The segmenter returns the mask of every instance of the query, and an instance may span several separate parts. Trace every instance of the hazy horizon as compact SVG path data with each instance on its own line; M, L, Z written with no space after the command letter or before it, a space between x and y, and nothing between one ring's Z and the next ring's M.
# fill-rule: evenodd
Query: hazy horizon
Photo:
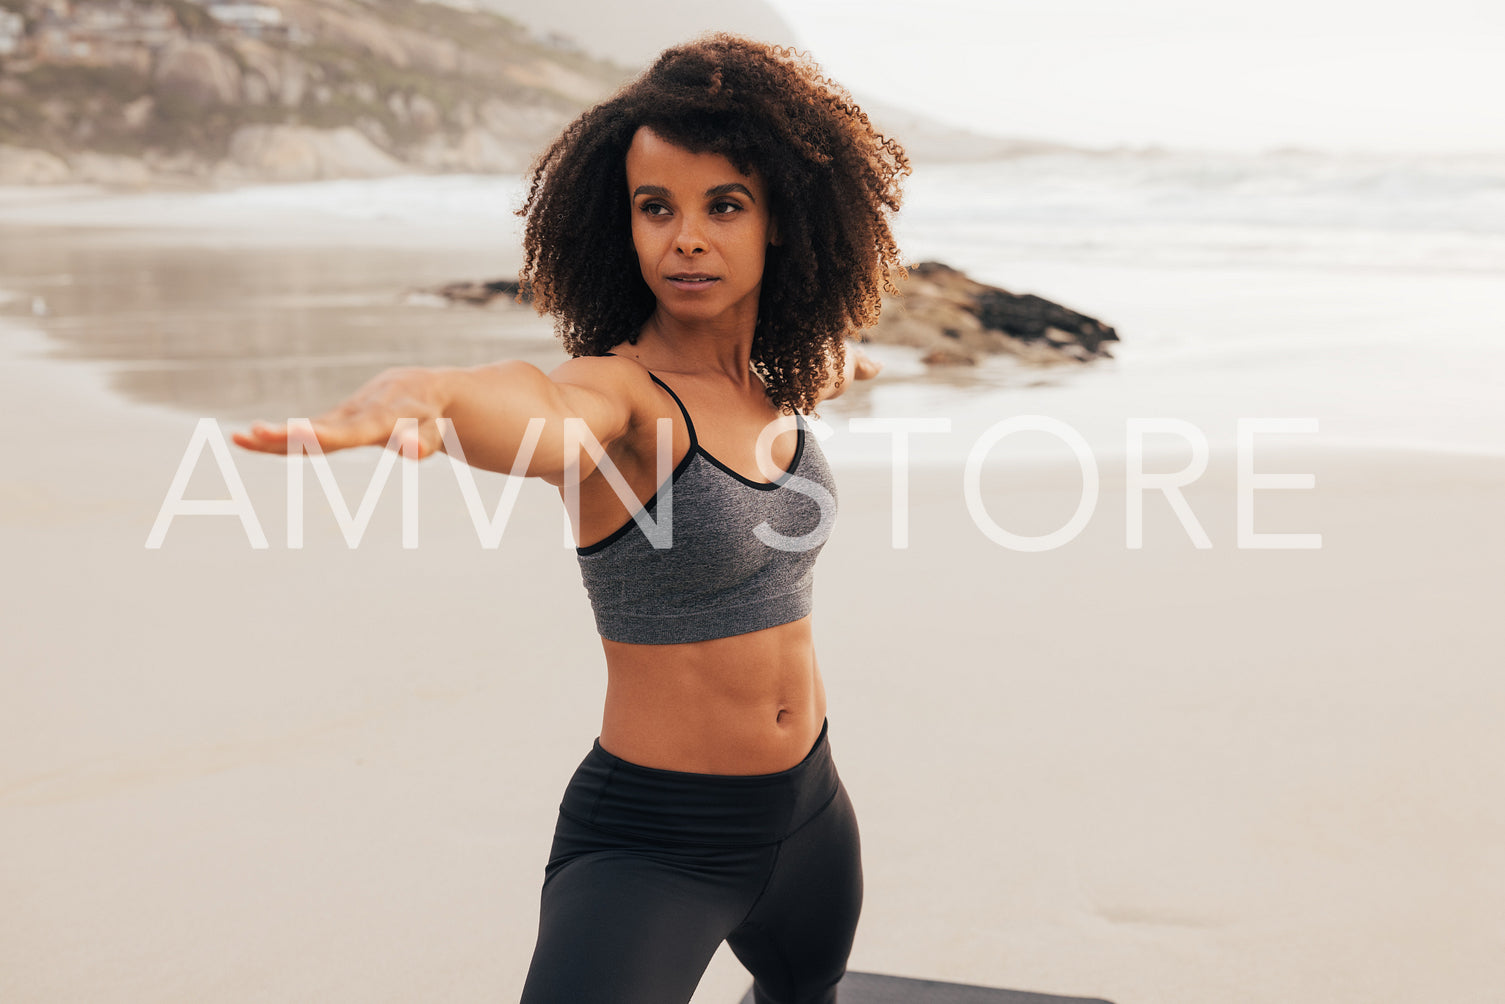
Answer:
M1293 147L1349 153L1432 154L1505 152L1496 96L1505 90L1505 10L1469 0L1438 0L1421 17L1414 5L1382 1L1362 6L1337 0L1271 0L1260 7L1211 8L1188 0L1147 0L1130 8L1100 0L937 0L920 11L897 0L768 0L828 72L859 95L931 114L942 123L988 134L1096 147L1166 147L1251 153Z

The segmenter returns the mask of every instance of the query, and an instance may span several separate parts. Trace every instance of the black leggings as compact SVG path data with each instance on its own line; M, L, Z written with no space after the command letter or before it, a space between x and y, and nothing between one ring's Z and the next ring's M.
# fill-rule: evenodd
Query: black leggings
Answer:
M836 999L835 985L843 976L861 906L862 882L858 829L852 807L835 769L824 724L819 738L802 763L779 773L747 776L686 773L643 767L606 753L597 742L576 771L565 792L543 885L539 936L522 997L524 1004L670 1004L689 1000L714 952L724 939L754 977L757 1004L829 1004Z

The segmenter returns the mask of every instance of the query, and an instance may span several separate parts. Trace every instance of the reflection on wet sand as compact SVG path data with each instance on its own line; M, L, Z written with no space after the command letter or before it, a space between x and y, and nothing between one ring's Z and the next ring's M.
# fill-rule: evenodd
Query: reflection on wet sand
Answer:
M523 358L547 368L564 358L547 321L525 307L503 302L489 308L439 307L406 298L410 289L459 276L506 274L515 253L372 247L346 249L158 246L94 240L87 231L49 229L18 233L11 229L0 243L0 288L18 294L0 310L24 313L48 334L55 355L112 363L112 385L128 398L227 419L318 414L381 369L392 365L474 365L503 357ZM29 306L38 295L46 301L47 317L32 316Z

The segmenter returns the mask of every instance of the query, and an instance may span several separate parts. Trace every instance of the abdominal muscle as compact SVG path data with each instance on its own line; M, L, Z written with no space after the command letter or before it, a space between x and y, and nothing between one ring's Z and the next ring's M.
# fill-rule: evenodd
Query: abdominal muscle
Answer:
M773 773L793 767L804 758L820 735L826 712L826 696L814 654L809 616L797 621L748 634L695 643L672 645L641 645L602 640L608 668L608 684L600 740L603 750L633 764L682 772L733 775Z

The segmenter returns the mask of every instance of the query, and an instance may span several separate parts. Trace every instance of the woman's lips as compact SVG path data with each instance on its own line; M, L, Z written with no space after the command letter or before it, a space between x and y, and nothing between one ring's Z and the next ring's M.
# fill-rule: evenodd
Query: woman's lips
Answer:
M669 285L676 289L686 291L700 291L708 289L715 285L720 279L714 276L693 274L670 276L665 279Z

